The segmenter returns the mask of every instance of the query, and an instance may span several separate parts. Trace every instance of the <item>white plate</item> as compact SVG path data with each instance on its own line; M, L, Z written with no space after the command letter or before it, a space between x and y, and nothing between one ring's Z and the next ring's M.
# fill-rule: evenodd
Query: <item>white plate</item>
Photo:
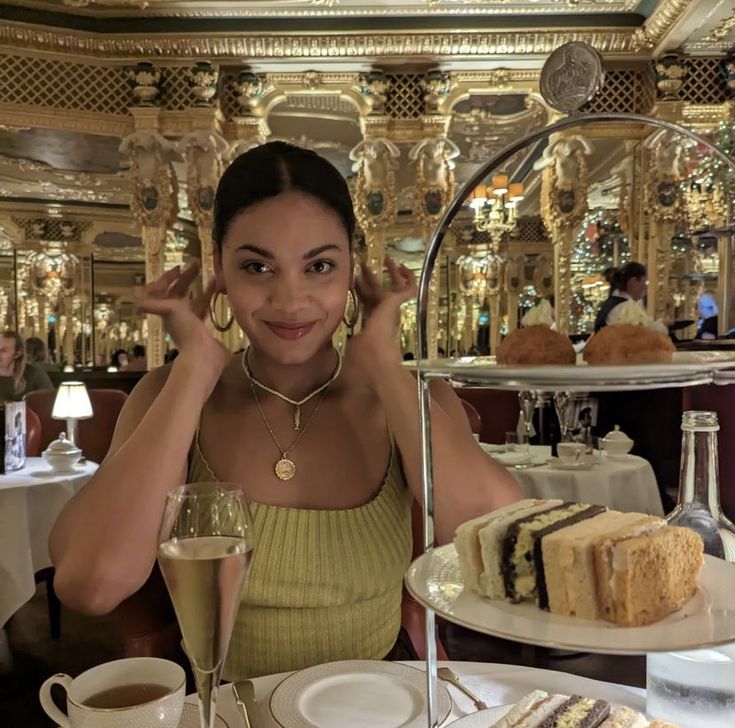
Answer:
M402 728L424 728L427 724L426 701L426 675L422 670L398 663L368 660L352 660L327 663L302 670L288 677L279 684L271 696L270 709L275 722L284 728ZM437 692L440 724L451 712L452 700L445 686L439 682Z
M579 391L615 391L660 388L675 385L705 384L713 381L715 372L735 366L735 351L705 351L701 352L675 352L671 364L612 365L590 366L585 364L554 366L511 366L497 365L488 358L473 358L466 357L451 362L447 360L429 360L421 363L421 370L450 377L457 382L467 384L483 383L492 384L499 388L515 390L529 389Z
M565 463L557 458L550 458L547 462L548 465L558 470L577 471L587 471L592 469L598 463L594 462L586 462L582 461L574 463Z
M532 603L515 604L485 599L464 588L454 545L449 544L422 555L409 566L405 581L408 591L420 602L454 623L491 635L540 646L610 654L643 654L650 652L689 650L735 641L735 565L706 555L698 593L680 610L660 621L643 627L623 627L601 620L588 620L555 615L539 609Z
M495 722L499 720L509 712L513 705L502 705L488 708L462 717L446 726L445 728L491 728Z

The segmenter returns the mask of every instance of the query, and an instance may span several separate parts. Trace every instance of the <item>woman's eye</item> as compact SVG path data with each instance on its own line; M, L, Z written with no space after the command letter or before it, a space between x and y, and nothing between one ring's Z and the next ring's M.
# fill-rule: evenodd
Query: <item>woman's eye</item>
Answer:
M256 274L260 274L268 272L270 270L266 264L260 261L250 261L245 263L242 267L242 269L249 273Z
M331 271L335 266L333 262L326 260L317 260L310 266L310 270L316 273L321 274L327 273Z

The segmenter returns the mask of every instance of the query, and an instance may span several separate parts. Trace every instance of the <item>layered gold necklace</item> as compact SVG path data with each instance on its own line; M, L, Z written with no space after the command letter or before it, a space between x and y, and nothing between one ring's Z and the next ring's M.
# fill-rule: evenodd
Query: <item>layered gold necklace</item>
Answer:
M284 481L290 480L296 473L296 465L289 456L304 435L314 419L327 393L328 388L339 375L342 367L342 354L337 351L338 361L334 371L328 380L301 400L294 400L288 397L258 381L251 373L247 360L249 348L243 352L242 363L243 369L250 382L251 390L262 420L281 456L274 466L275 476ZM267 419L257 393L256 386L272 394L296 407L294 415L294 429L298 434L292 443L286 448L282 447ZM301 407L314 397L321 393L314 410L302 429L300 419Z
M295 400L286 396L274 389L269 387L254 377L249 367L248 358L250 347L243 351L241 361L243 370L252 385L256 385L261 389L279 398L295 407L294 416L294 430L299 431L300 427L301 411L301 407L314 397L329 387L336 379L340 374L343 362L342 352L336 351L337 357L337 364L332 374L329 379L303 398L299 400Z

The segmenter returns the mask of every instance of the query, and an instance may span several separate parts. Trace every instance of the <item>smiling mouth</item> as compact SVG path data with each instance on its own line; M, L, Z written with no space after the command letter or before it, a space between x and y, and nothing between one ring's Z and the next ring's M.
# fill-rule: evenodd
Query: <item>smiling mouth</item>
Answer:
M281 338L287 340L297 340L309 333L317 322L296 323L272 322L264 322L271 330L275 334Z

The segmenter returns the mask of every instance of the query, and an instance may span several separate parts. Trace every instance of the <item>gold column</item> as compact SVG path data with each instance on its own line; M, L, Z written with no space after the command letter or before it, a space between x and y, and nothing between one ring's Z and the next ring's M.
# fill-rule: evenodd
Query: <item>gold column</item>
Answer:
M648 313L656 319L667 319L670 306L670 277L672 261L671 243L676 230L676 225L682 218L683 213L681 195L679 187L680 177L679 163L681 151L678 135L668 132L655 134L648 142L647 146L649 150L645 192L645 207L650 217L647 266L648 264L649 282L647 301Z
M135 120L136 130L122 141L119 150L130 158L130 175L132 188L131 211L140 227L145 251L145 274L147 283L158 279L164 273L164 256L167 230L177 213L175 189L176 181L175 174L169 160L173 149L171 144L157 133L160 109L153 107L139 107L129 109ZM147 367L152 369L163 364L164 356L164 334L162 321L159 316L148 315L147 320L148 329L147 352Z
M552 139L544 153L541 198L541 214L552 241L554 253L554 287L557 331L564 334L569 334L571 303L571 254L578 230L587 212L588 171L586 157L592 150L588 142L581 135L563 136Z

